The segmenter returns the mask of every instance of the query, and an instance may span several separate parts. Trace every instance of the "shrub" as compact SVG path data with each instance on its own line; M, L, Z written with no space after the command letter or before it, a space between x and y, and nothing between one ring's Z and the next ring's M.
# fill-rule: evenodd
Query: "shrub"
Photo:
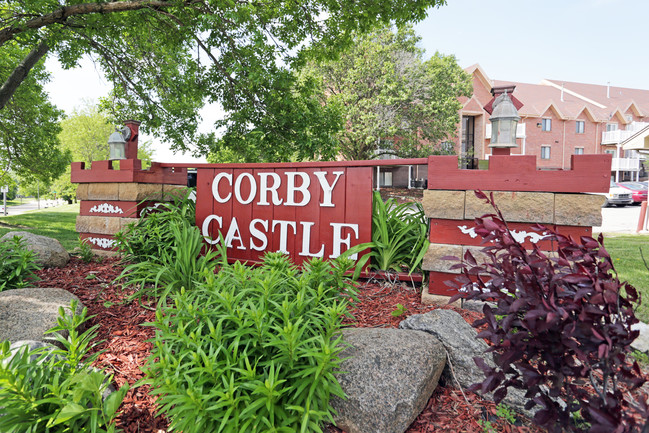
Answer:
M371 251L369 255L372 261L372 267L382 270L388 270L403 271L402 267L407 267L411 272L420 270L421 263L424 255L428 248L428 227L422 206L418 202L411 203L397 204L395 200L391 198L384 203L379 192L375 190L373 199L372 234Z
M0 407L2 411L0 418L0 431L7 433L29 432L33 433L82 432L110 433L117 430L112 422L128 388L127 384L103 400L102 396L112 379L90 365L97 358L98 352L88 356L88 352L95 345L92 341L96 336L97 325L80 334L78 330L88 319L85 307L80 316L65 313L61 307L57 326L49 331L64 348L41 348L30 351L25 346L12 356L9 340L0 344ZM64 339L58 332L64 330L70 334ZM70 311L75 311L78 303L72 302Z
M152 351L145 371L154 395L158 395L159 411L169 417L171 429L185 432L294 432L321 431L320 423L332 419L329 399L332 394L342 396L343 392L333 374L339 366L338 354L342 349L340 331L350 298L354 296L353 287L345 275L353 263L344 257L328 262L318 259L305 263L301 271L294 267L285 256L279 253L266 254L263 264L256 269L237 263L230 266L222 256L219 273L206 275L206 281L191 290L182 289L170 295L170 302L158 310L153 325L157 328Z
M603 244L603 238L582 237L579 243L544 226L536 226L536 231L547 232L556 244L556 253L544 253L536 247L530 253L514 239L492 197L476 191L476 196L492 205L497 213L476 218L476 233L483 237L485 261L480 265L469 251L464 255L464 263L455 266L463 269L463 274L458 280L464 291L453 297L494 301L496 306L485 305L483 310L485 317L473 323L473 327L485 327L478 335L492 343L489 351L494 353L495 368L491 368L480 358L475 359L487 378L473 387L485 393L493 391L495 402L501 402L510 387L526 390L527 408L540 406L534 417L534 422L552 432L628 432L639 431L645 422L644 433L649 429L646 396L640 395L640 401L632 400L630 391L636 390L645 382L636 362L629 361L630 344L639 334L630 327L638 321L634 314L634 305L640 301L635 287L618 280L612 261Z
M192 189L187 189L183 194L173 195L173 201L159 203L143 212L138 221L128 225L127 229L119 232L115 236L115 247L124 257L126 261L134 262L151 261L157 261L162 254L172 243L174 235L171 228L175 224L187 223L194 224L195 220L195 205Z
M0 291L26 287L39 278L33 273L40 268L35 262L35 253L27 249L22 237L14 236L13 238L0 242Z
M147 296L163 299L169 293L180 290L182 288L192 290L197 282L206 280L208 274L213 273L217 264L215 259L219 256L219 252L210 250L202 254L204 246L203 237L198 228L184 220L169 221L167 229L171 236L165 248L161 250L158 256L142 256L140 260L148 257L149 261L139 261L126 266L117 280L126 281L131 285L138 285L139 289L131 298Z

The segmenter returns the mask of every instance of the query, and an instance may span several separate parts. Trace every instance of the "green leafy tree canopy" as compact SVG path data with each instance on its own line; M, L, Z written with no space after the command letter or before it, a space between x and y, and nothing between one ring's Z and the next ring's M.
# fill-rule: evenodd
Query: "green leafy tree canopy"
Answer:
M10 40L30 52L22 61L26 71L38 59L51 53L67 68L75 66L83 55L95 58L114 87L112 95L105 103L117 119L134 118L143 121L143 130L171 142L173 150L189 150L202 155L224 148L235 150L249 160L275 160L292 155L303 158L332 154L335 141L331 136L339 121L334 111L321 106L315 98L313 82L300 81L292 71L297 69L309 58L327 58L349 45L355 32L365 32L376 24L393 22L399 25L425 18L427 7L443 5L445 0L376 0L359 4L345 0L282 0L267 2L252 0L125 0L90 2L75 0L9 1L0 12L0 57ZM223 138L217 139L216 132L202 133L197 129L201 119L197 112L205 103L220 102L227 116L214 125ZM0 106L21 82L21 73L11 73L0 90Z
M341 154L347 159L372 159L384 153L405 157L418 157L440 152L440 142L455 132L461 106L458 97L472 95L471 77L459 67L454 56L446 56L436 52L429 60L424 60L424 51L416 45L420 40L410 25L394 31L391 27L383 27L366 34L357 34L352 47L341 55L339 59L323 62L311 62L304 73L318 78L324 85L324 106L333 105L340 109L346 126L338 134Z

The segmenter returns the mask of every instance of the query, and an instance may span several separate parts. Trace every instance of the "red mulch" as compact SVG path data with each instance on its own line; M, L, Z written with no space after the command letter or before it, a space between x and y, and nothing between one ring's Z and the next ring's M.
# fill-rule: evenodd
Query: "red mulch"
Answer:
M96 365L114 375L116 384L120 386L126 382L132 385L144 376L140 369L150 354L151 344L145 341L154 336L154 329L140 325L154 320L154 312L134 302L129 304L121 303L131 293L111 284L123 268L116 259L105 259L100 263L84 263L74 256L68 265L61 269L46 269L39 271L40 287L56 287L65 289L76 295L88 309L90 315L95 315L90 324L99 324L99 339L103 341L97 346L97 350L104 350ZM408 429L408 433L440 432L473 433L486 431L477 421L489 419L495 431L511 433L542 432L539 428L526 426L514 426L496 417L496 407L492 402L481 399L478 395L452 387L439 385L424 410ZM347 325L359 327L397 327L399 322L409 315L427 312L437 307L421 305L419 291L406 285L393 286L372 282L364 285L360 288L358 307L353 310L354 318L346 320ZM117 420L117 427L128 433L165 433L169 422L162 416L156 416L155 398L148 394L148 385L129 390L121 409L121 414ZM459 312L469 323L479 317L478 313L446 306ZM397 303L406 307L406 311L401 317L393 317L390 313L395 310ZM329 425L326 431L330 433L341 433L340 429Z

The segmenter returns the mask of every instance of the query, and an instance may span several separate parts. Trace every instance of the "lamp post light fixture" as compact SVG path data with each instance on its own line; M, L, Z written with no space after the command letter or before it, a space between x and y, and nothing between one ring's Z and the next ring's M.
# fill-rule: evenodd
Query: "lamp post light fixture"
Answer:
M516 136L517 125L520 120L520 116L509 95L505 92L497 97L493 104L493 111L490 119L492 127L492 132L489 147L496 149L505 149L517 147Z
M126 140L130 139L131 132L130 128L126 127L120 129L118 128L110 135L108 139L109 149L109 160L119 160L126 159Z

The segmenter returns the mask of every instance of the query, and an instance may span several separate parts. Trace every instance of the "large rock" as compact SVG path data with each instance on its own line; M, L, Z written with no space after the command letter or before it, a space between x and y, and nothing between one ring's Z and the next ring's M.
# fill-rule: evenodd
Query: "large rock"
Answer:
M640 321L638 324L632 325L631 329L636 330L640 332L639 336L631 343L631 347L636 350L649 354L649 325Z
M57 344L53 338L45 335L46 331L57 325L58 311L60 306L69 311L71 301L78 298L65 290L56 288L26 288L24 289L16 289L0 292L0 341L5 340L12 342L23 340L30 340L43 341ZM80 314L84 306L79 301L76 313Z
M70 261L70 256L58 240L24 231L6 233L0 240L1 241L8 240L16 236L21 236L27 248L35 253L35 262L44 267L64 267Z
M424 314L418 314L410 316L399 324L399 329L422 331L432 335L441 342L448 353L450 361L443 373L443 378L446 383L452 385L459 385L464 388L476 383L480 383L485 379L484 372L475 364L474 357L482 357L488 366L495 367L492 356L484 352L489 348L485 341L477 337L477 332L456 311L437 309ZM524 409L526 401L523 390L510 388L506 397L503 402L526 416L533 416L533 412Z
M340 358L348 358L341 364L341 371L346 373L338 375L338 379L348 398L344 400L334 397L331 402L338 415L334 417L336 425L348 433L403 433L423 409L436 387L445 364L446 357L443 346L428 334L421 332L391 329L359 328L343 330L343 339L349 346L340 354Z

